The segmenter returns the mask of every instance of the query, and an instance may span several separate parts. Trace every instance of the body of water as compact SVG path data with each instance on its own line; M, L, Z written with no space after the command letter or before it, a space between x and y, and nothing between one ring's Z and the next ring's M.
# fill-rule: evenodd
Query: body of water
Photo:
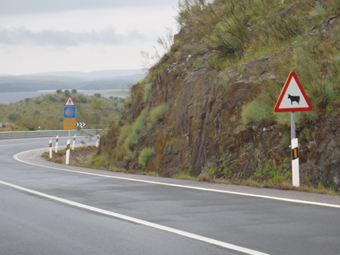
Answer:
M45 94L49 94L56 93L56 90L38 90L40 91L30 92L16 92L0 93L0 104L6 104L15 103L26 98L32 98L40 96ZM117 89L113 89L109 90L78 90L78 94L93 95L96 93L100 93L103 97L109 98L111 96L115 97L126 98L127 94L125 90Z

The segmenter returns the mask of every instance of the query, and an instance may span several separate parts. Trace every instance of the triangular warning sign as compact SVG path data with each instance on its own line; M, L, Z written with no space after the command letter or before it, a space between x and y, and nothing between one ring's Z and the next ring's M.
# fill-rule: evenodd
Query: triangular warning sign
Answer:
M64 105L65 106L76 106L71 96L69 96L66 101Z
M286 112L307 111L312 111L312 106L298 79L297 76L293 70L289 75L287 80L284 86L277 102L274 108L275 112Z

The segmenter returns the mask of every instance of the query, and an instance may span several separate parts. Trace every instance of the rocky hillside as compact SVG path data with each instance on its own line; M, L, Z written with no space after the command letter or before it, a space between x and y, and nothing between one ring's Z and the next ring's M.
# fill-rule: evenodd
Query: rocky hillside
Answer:
M291 174L290 143L290 113L275 113L273 108L290 71L296 72L313 106L313 112L297 113L297 136L300 142L299 157L302 184L329 187L336 190L340 187L340 114L339 110L340 66L340 0L317 1L307 0L274 1L270 0L219 0L213 1L192 0L180 1L177 19L180 29L170 50L150 69L146 78L132 87L130 99L125 101L125 109L119 124L112 126L107 135L101 139L101 145L98 153L107 154L115 166L138 171L158 172L161 176L172 176L185 171L196 177L203 174L222 179L289 182Z

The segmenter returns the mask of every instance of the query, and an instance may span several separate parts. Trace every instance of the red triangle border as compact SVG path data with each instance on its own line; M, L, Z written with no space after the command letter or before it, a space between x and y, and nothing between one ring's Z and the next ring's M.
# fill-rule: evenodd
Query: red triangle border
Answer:
M70 95L65 102L64 105L65 106L70 106L68 107L76 106L76 105L72 97ZM74 105L66 105L67 101L71 98L72 101Z
M278 100L274 108L274 111L277 112L288 112L307 111L312 111L313 108L305 92L302 87L300 82L295 72L293 71L291 71L288 77L282 90ZM279 109L279 107L281 104L284 96L287 90L291 80L294 76L296 82L298 86L308 105L308 107L302 108L289 108Z

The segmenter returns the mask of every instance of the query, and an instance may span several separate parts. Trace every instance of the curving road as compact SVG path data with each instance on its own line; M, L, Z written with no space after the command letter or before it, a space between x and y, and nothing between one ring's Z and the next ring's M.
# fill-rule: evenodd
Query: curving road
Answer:
M340 197L289 191L284 191L207 183L116 173L54 164L39 157L44 150L33 150L46 147L50 138L0 140L0 255L73 254L127 254L149 255L156 254L258 254L321 254L336 255L340 254ZM61 144L66 144L65 139L61 139Z

